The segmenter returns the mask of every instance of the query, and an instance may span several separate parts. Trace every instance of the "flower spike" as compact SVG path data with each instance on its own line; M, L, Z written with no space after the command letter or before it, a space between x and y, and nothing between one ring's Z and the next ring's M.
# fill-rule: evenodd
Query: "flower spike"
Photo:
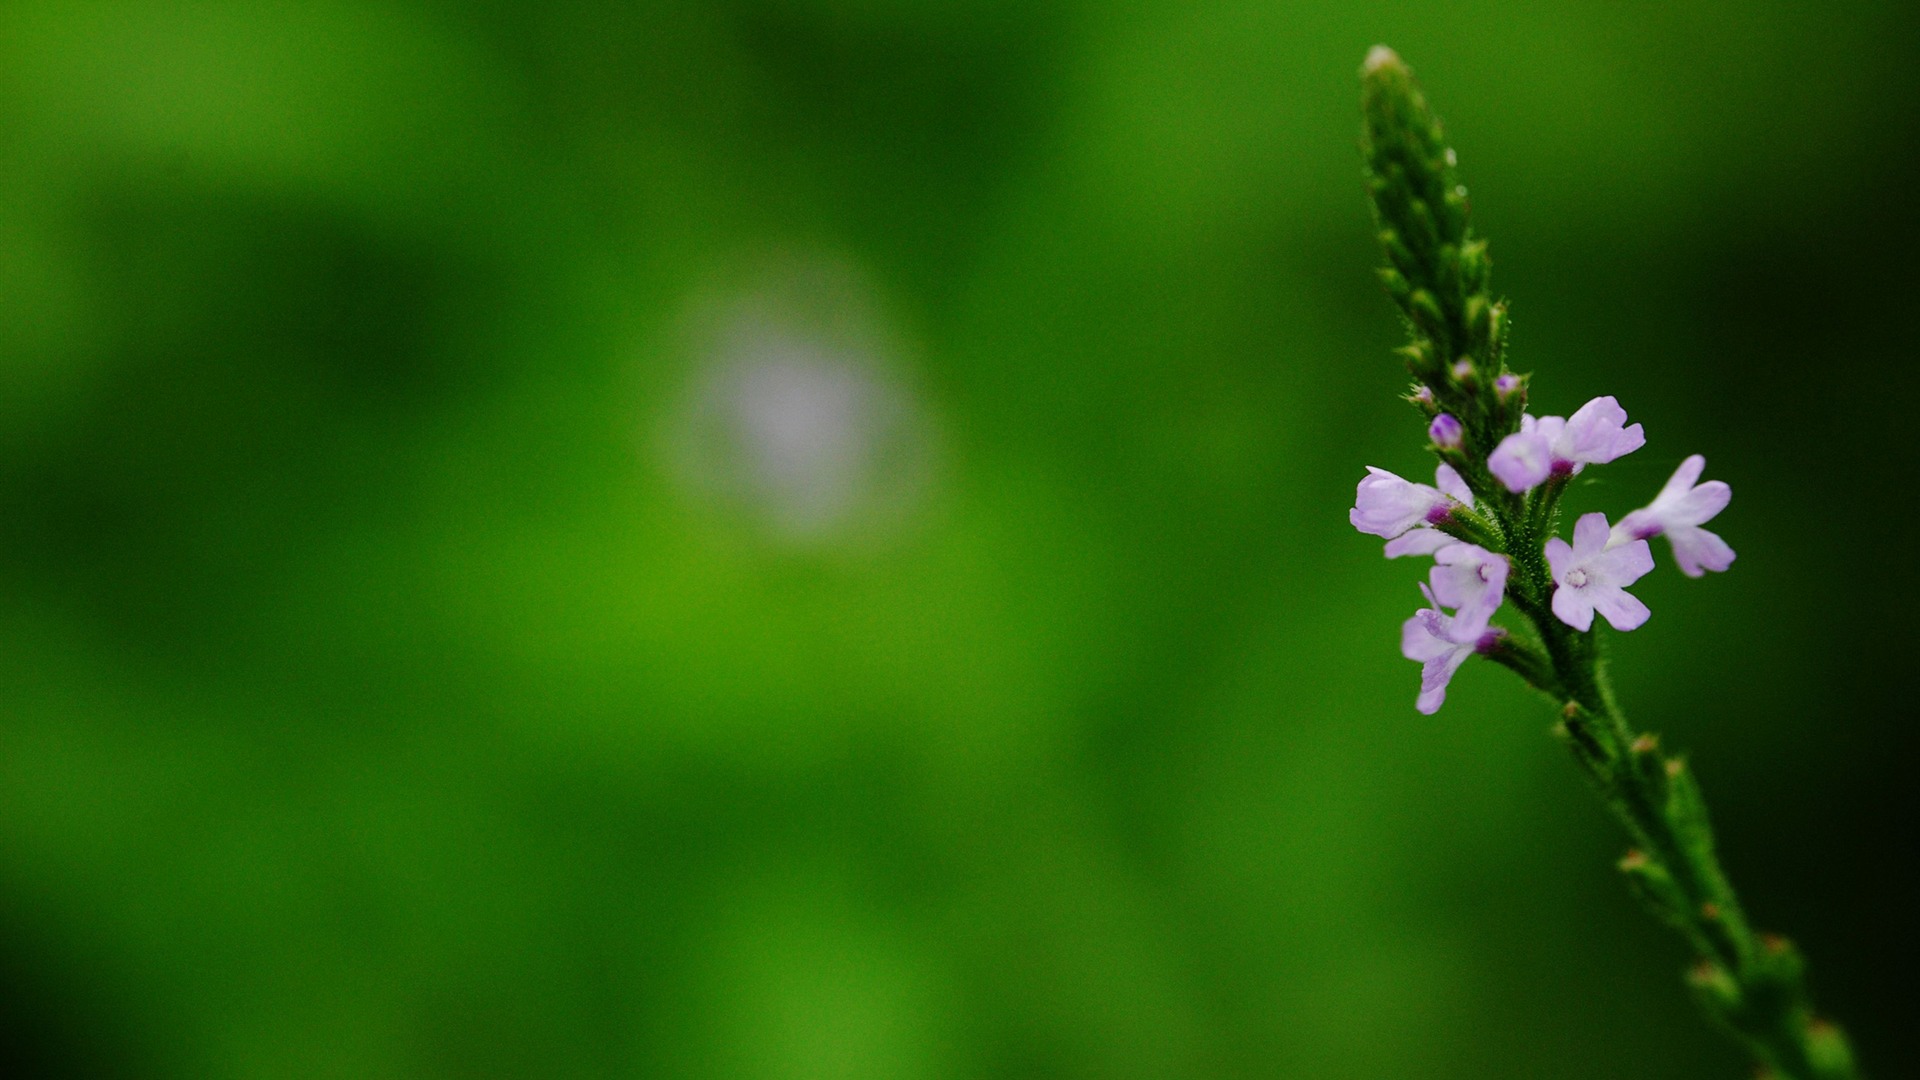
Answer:
M1555 534L1571 476L1643 448L1647 435L1613 396L1594 397L1568 416L1528 415L1533 378L1507 368L1508 307L1489 290L1487 244L1472 231L1456 156L1408 68L1389 48L1370 52L1362 71L1367 186L1385 259L1379 278L1405 318L1409 341L1399 352L1417 383L1410 394L1430 449L1442 460L1431 487L1370 467L1348 518L1359 531L1386 539L1386 556L1431 555L1421 590L1426 603L1401 625L1401 653L1422 666L1416 710L1429 715L1442 708L1452 677L1476 654L1512 671L1554 703L1562 734L1576 762L1633 838L1634 850L1620 865L1638 896L1700 954L1691 982L1712 1019L1746 1046L1765 1075L1787 1080L1860 1080L1844 1035L1815 1011L1796 953L1753 929L1715 854L1715 840L1693 772L1631 726L1614 699L1604 658L1603 634L1642 628L1650 618L1648 606L1627 590L1654 567L1650 538L1666 536L1681 572L1691 577L1728 569L1736 558L1729 544L1703 527L1728 505L1732 492L1723 481L1700 482L1706 461L1688 456L1651 502L1612 525L1604 512L1588 512L1574 523L1570 542Z

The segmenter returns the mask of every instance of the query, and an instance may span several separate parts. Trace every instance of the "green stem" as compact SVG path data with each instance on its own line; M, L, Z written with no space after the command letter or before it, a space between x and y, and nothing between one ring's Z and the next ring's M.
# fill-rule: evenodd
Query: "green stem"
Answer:
M1445 411L1461 422L1464 438L1441 452L1476 495L1475 510L1457 509L1441 529L1510 558L1507 599L1532 625L1540 647L1510 634L1485 652L1562 705L1560 731L1587 778L1635 845L1619 863L1633 890L1655 914L1681 934L1700 958L1688 979L1706 1010L1779 1080L1858 1080L1845 1035L1813 1012L1798 953L1784 939L1755 933L1721 867L1701 792L1684 760L1662 755L1656 738L1635 732L1615 699L1606 671L1604 640L1597 630L1575 631L1550 610L1555 585L1543 554L1569 477L1555 474L1526 497L1509 493L1488 470L1488 455L1521 424L1526 382L1506 369L1506 305L1490 293L1487 245L1470 230L1465 188L1458 182L1456 157L1404 62L1382 46L1371 53L1362 69L1366 179L1387 261L1380 278L1408 321L1409 344L1400 352L1421 388L1409 398L1429 415Z
M1786 940L1754 932L1719 861L1703 797L1684 759L1662 755L1656 738L1634 731L1613 697L1599 629L1580 633L1557 619L1549 610L1552 582L1540 560L1516 560L1521 582L1514 598L1541 638L1553 670L1553 683L1537 687L1564 693L1563 721L1576 761L1635 845L1620 865L1638 895L1655 914L1681 934L1701 958L1688 977L1706 1011L1778 1076L1795 1080L1857 1080L1859 1075L1845 1036L1835 1025L1816 1017L1804 980L1802 960Z

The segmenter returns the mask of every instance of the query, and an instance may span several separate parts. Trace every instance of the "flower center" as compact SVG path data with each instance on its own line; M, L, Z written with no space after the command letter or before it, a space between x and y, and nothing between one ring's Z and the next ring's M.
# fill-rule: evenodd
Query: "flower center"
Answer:
M1582 568L1575 568L1566 575L1565 584L1573 588L1583 588L1589 584L1589 574Z
M1477 573L1480 580L1484 583L1490 582L1490 572L1488 564L1482 563L1477 568Z

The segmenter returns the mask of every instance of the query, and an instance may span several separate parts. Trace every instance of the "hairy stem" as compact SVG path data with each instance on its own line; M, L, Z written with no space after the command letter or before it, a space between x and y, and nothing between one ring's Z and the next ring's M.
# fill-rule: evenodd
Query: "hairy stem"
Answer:
M1542 549L1555 527L1568 476L1556 474L1524 497L1507 491L1488 470L1488 457L1504 438L1521 427L1527 380L1506 370L1506 305L1490 293L1487 245L1470 231L1466 189L1458 181L1456 157L1406 65L1389 48L1377 47L1362 68L1368 189L1387 262L1380 279L1406 319L1410 344L1400 351L1418 385L1408 399L1430 416L1446 412L1462 423L1463 437L1438 452L1472 490L1478 507L1456 510L1442 529L1508 557L1512 566L1506 596L1531 624L1540 647L1511 636L1482 651L1561 704L1560 731L1579 766L1634 845L1618 865L1638 897L1686 940L1699 958L1687 977L1704 1009L1779 1080L1855 1080L1859 1076L1844 1034L1814 1013L1798 952L1782 938L1754 932L1718 860L1703 797L1684 759L1662 754L1657 738L1634 731L1615 699L1607 677L1604 641L1597 629L1578 632L1553 614L1554 583Z
M1754 932L1719 862L1703 796L1684 759L1662 755L1656 738L1635 732L1614 700L1606 675L1599 631L1576 632L1533 603L1521 607L1546 643L1557 681L1543 690L1561 689L1567 696L1562 725L1574 747L1574 757L1635 845L1619 864L1635 892L1656 915L1682 935L1701 958L1688 977L1705 1010L1779 1076L1799 1080L1851 1080L1859 1076L1844 1034L1834 1025L1816 1017L1804 980L1802 960L1788 941ZM1546 595L1551 582L1529 573L1528 591L1535 597Z

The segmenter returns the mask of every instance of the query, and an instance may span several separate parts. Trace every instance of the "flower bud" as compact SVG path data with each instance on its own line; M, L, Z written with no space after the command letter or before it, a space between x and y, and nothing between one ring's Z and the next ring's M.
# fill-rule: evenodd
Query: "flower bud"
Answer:
M1445 450L1457 450L1463 445L1464 429L1459 420L1447 413L1441 413L1434 418L1428 429L1429 438L1435 446Z

